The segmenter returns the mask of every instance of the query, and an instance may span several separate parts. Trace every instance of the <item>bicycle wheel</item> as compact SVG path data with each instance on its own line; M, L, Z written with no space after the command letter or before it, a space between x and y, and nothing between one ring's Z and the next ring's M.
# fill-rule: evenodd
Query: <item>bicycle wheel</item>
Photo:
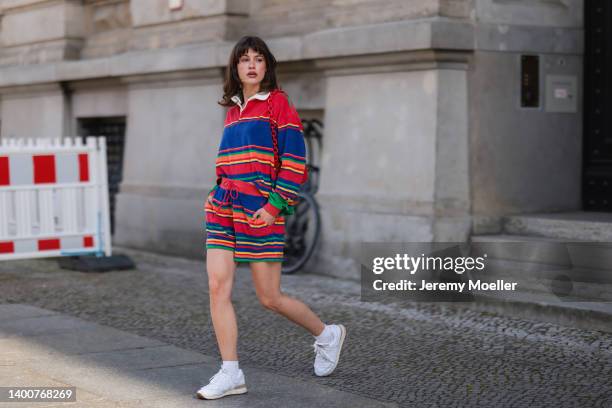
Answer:
M282 267L282 273L287 274L292 274L299 270L304 266L311 256L317 243L320 231L320 215L318 205L316 201L312 195L307 193L299 193L300 200L295 208L295 213L285 217L286 230L284 256L284 261Z

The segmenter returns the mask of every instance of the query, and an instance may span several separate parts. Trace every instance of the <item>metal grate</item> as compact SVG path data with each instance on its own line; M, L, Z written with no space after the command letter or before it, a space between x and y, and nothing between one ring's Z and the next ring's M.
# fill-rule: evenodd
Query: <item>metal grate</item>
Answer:
M126 124L126 117L106 117L102 118L78 118L78 134L84 139L88 136L105 136L107 141L107 155L108 177L110 207L111 229L111 235L115 230L115 217L116 195L119 191L119 186L122 179L122 175L124 148Z

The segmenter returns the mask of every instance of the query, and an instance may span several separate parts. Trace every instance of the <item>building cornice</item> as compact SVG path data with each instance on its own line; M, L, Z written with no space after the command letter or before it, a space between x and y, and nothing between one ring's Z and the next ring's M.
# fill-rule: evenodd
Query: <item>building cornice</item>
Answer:
M469 21L437 17L428 19L396 22L355 27L327 29L301 36L272 38L267 41L281 67L305 64L316 70L326 70L331 74L347 73L363 68L371 70L386 64L398 67L408 61L413 69L419 65L427 67L439 67L440 62L449 66L456 63L465 64L465 55L479 49L479 43L486 50L505 51L499 48L503 29L494 35L492 26L476 26ZM50 82L73 81L102 78L120 78L153 75L179 71L224 68L235 41L220 41L173 48L130 52L103 58L17 66L0 67L0 87L16 86ZM580 53L581 29L537 28L537 32L542 36L545 29L557 33L556 38L565 39L561 47L546 41L534 41L513 28L518 33L505 41L512 50L530 51L529 44L533 43L541 49L535 52L547 52L546 47L552 47L548 52Z

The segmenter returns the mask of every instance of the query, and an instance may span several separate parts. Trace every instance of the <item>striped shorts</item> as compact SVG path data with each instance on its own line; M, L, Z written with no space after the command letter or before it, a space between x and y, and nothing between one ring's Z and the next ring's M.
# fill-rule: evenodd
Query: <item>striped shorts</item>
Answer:
M235 262L255 262L259 261L276 262L283 262L285 225L284 217L279 216L272 225L266 226L262 220L253 218L253 214L268 201L252 183L242 181L223 178L219 186L210 193L205 203L206 239L206 249L223 249L233 251Z

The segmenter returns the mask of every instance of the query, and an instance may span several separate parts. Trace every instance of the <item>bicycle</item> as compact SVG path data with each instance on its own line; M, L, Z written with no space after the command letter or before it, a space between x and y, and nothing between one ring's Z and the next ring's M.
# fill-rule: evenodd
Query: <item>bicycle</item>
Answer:
M295 213L285 217L286 229L284 259L282 267L282 274L293 274L304 267L314 252L319 239L321 224L321 220L318 203L314 197L318 189L319 173L320 169L318 165L322 144L322 133L323 123L315 118L310 120L302 120L307 152L307 160L308 181L302 185L299 194L299 200L295 207Z

